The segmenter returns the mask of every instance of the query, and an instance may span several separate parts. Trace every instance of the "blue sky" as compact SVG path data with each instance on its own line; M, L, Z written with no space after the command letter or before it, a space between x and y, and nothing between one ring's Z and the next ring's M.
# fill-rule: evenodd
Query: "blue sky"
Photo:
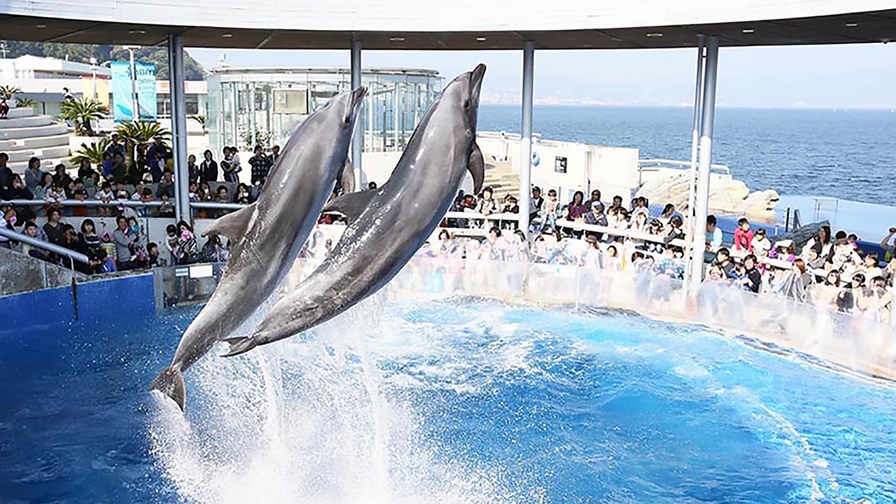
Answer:
M720 106L787 108L791 107L896 109L896 44L827 46L722 48L720 54L718 101ZM666 50L566 51L536 51L535 97L540 103L550 101L654 105L683 105L692 103L696 54L694 49ZM489 66L483 89L484 102L509 102L518 99L521 86L521 51L447 52L398 51L366 51L363 56L363 66L431 68L450 78L482 61ZM230 66L346 66L349 60L348 51L289 51L190 49L189 53L208 69L218 66L223 51Z

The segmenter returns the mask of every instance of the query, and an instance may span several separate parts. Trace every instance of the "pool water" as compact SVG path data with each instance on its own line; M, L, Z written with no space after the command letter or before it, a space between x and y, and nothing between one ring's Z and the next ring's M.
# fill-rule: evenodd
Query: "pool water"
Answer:
M661 323L628 314L511 306L479 300L416 303L387 301L381 295L312 332L236 358L208 357L187 373L187 414L145 387L169 358L196 309L176 310L162 317L75 328L68 332L5 335L0 372L0 503L188 502L205 503L420 503L601 502L624 503L767 503L788 502L851 503L865 497L874 503L896 502L896 390L890 385L840 374L812 365L797 356L767 353L710 329Z

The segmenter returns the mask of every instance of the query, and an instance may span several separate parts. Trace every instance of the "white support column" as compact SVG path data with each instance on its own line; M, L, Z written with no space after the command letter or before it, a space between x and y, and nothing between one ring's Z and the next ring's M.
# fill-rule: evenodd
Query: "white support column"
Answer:
M185 96L184 49L182 36L178 35L168 35L169 74L171 105L171 118L174 164L175 198L177 220L191 221L191 210L189 204L189 178L187 160L187 134Z
M519 209L519 227L528 237L529 231L529 212L531 195L532 129L534 81L534 41L525 41L523 56L521 135L519 169L520 188Z
M698 149L700 134L701 104L703 93L704 35L698 35L698 45L696 71L691 156L690 161L688 203L686 217L686 235L685 239L686 245L685 253L686 265L684 276L684 289L686 293L690 292L690 285L692 281L692 261L698 260L702 261L704 247L700 246L697 236L702 234L695 232L695 210L697 177Z
M248 95L249 123L251 139L251 149L253 149L253 156L254 154L254 148L258 141L256 133L256 121L255 98L255 93L254 82L249 82L247 87Z
M364 134L363 129L363 121L359 120L355 123L355 130L352 142L352 152L351 159L355 173L355 189L359 191L363 189L362 184L362 163L363 141ZM351 43L351 88L355 89L362 85L361 41L354 38ZM368 98L366 106L371 107L372 103Z
M701 246L701 251L705 240L705 232L708 209L709 190L712 155L712 140L714 119L719 47L718 37L710 36L708 40L706 55L703 96L701 111L701 135L699 148L698 179L695 207L695 238L694 243ZM688 294L692 300L696 299L698 289L702 280L703 261L694 260L692 264L690 290Z

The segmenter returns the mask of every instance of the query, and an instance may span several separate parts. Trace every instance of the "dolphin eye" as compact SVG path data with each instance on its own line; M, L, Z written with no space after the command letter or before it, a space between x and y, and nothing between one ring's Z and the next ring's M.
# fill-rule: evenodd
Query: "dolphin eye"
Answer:
M465 109L471 108L470 107L470 100L465 100L463 105Z

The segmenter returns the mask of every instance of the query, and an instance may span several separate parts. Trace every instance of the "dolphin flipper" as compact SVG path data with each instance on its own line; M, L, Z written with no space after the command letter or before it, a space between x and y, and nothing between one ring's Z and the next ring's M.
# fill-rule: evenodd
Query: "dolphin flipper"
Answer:
M485 164L483 155L477 143L474 140L472 151L469 158L468 169L473 179L474 189L472 194L479 194L484 181L484 174Z
M342 190L343 194L353 193L355 190L355 177L353 165L351 159L346 159L346 162L338 177L338 183Z
M229 357L241 354L249 351L255 348L258 344L258 340L251 337L234 337L223 340L228 343L230 346L227 353L222 356L224 357Z
M168 367L161 372L151 383L150 390L158 390L173 400L180 408L183 411L185 407L185 401L186 395L184 378L182 373L178 370L172 367Z
M224 235L232 242L241 239L244 235L250 224L257 207L255 202L240 210L225 215L215 220L202 234L203 236L218 235Z
M333 212L337 212L346 216L349 221L356 219L370 204L372 200L379 192L374 190L365 191L345 194L336 198L327 204L322 211L322 213Z

